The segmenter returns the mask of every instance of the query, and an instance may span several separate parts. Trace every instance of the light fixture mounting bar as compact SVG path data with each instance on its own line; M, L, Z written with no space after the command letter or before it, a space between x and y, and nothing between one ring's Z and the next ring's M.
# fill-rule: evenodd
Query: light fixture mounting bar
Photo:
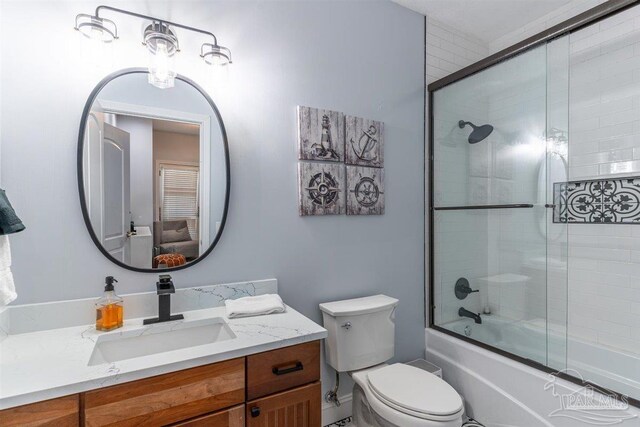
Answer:
M189 31L196 32L202 34L207 35L213 38L215 46L218 46L217 37L211 32L182 24L151 16L129 11L105 5L101 5L96 8L95 15L98 19L100 16L99 14L101 10L110 11L127 15L135 17L142 19L149 20L161 23L167 25L184 29Z

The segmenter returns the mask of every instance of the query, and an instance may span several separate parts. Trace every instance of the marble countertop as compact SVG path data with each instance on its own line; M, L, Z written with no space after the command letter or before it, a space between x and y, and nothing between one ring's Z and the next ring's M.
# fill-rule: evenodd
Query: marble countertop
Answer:
M124 327L110 332L98 332L94 326L76 326L6 335L0 343L0 409L8 408L148 377L306 342L326 338L326 330L290 307L284 313L236 319L227 319L224 306L184 311L185 320L146 326L142 324L143 317L125 321ZM169 329L183 322L190 322L215 317L223 318L236 337L224 341L108 363L88 365L98 336L106 334L133 334L154 328Z

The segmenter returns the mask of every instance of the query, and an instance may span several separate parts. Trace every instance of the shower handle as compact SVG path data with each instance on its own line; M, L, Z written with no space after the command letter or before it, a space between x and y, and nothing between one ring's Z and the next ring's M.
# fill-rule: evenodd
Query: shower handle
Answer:
M479 290L472 290L470 286L469 281L465 278L459 278L456 282L454 289L455 294L458 299L461 300L465 299L469 294L479 292Z

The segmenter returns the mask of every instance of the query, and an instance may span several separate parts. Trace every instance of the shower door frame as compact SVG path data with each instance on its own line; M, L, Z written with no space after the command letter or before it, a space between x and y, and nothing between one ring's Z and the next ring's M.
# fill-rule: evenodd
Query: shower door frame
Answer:
M428 279L428 286L429 305L427 309L427 327L485 349L544 372L581 386L589 386L627 401L630 405L640 408L640 399L634 398L568 374L540 363L451 331L434 323L434 312L436 307L434 299L434 211L439 210L451 210L452 208L434 208L434 201L434 99L434 92L438 90L504 61L558 38L562 37L635 6L640 5L640 0L609 0L574 17L487 57L460 70L427 85L428 118L428 203L425 207L428 212L428 271L425 275ZM456 209L483 209L523 207L530 207L522 205L488 205L471 207L452 207Z

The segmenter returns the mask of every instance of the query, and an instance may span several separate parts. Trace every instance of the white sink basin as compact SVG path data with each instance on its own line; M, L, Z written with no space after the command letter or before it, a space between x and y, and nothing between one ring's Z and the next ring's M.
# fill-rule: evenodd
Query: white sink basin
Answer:
M232 339L236 337L223 318L218 317L192 321L172 322L152 325L138 329L121 332L114 332L105 334L98 337L88 364L89 366L114 362L197 346L211 344Z

